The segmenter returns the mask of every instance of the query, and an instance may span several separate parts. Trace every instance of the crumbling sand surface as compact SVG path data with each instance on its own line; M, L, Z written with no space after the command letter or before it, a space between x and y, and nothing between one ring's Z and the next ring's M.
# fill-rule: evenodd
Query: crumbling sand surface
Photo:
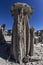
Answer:
M43 44L40 43L34 44L34 55L31 58L33 58L33 61L31 61L25 64L22 64L22 65L43 65ZM11 61L8 61L9 53L10 52L10 44L7 44L7 43L2 43L2 44L0 43L0 65L20 65L19 64ZM10 37L7 37L6 39ZM39 60L36 60L39 59ZM11 38L10 38L11 39ZM8 41L8 40L7 41ZM10 40L11 41L11 40ZM9 52L8 52L9 51Z

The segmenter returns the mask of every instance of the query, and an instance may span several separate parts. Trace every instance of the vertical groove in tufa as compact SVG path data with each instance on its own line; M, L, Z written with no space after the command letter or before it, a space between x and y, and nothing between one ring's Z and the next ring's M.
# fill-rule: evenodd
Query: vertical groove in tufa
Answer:
M23 58L25 58L26 60L24 61L27 62L27 58L26 58L27 54L29 57L30 45L30 31L28 23L28 18L30 18L30 16L31 16L33 12L33 8L28 5L29 4L23 3L16 3L14 4L16 5L12 6L11 11L12 15L14 16L15 22L13 25L12 32L13 36L12 34L12 49L11 53L17 62L22 63Z

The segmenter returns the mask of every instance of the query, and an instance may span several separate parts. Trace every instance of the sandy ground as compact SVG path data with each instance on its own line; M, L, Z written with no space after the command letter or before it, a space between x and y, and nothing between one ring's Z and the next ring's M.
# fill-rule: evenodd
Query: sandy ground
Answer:
M8 61L9 54L10 50L10 44L6 43L1 43L0 46L0 65L20 65L12 61ZM34 54L33 58L37 59L41 59L39 60L29 62L26 64L21 64L24 65L43 65L43 44L39 43L35 44L34 45ZM11 37L7 36L6 38L5 36L6 41L10 41L9 40L11 41ZM9 49L9 53L8 51Z

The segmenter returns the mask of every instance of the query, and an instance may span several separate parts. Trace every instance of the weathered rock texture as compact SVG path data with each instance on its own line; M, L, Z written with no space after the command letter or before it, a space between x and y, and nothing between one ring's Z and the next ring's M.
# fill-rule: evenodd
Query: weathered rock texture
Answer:
M4 43L5 41L3 33L3 30L1 26L0 27L0 44Z
M13 50L11 52L15 59L21 63L22 59L26 56L29 55L30 48L30 28L28 24L28 18L30 18L30 16L31 16L33 12L33 8L30 6L24 3L17 3L13 5L11 9L11 12L14 18L14 22L15 21L13 25L12 32L12 46L11 50ZM33 45L33 39L31 39L32 43ZM31 34L32 35L33 35L33 31ZM33 47L32 46L32 48L33 48Z
M41 43L43 43L43 31L42 29L40 33Z
M40 42L43 43L43 30L39 30L35 32L35 41L37 41L36 44L37 42L40 43ZM36 38L37 35L38 38Z
M31 28L30 29L30 50L29 55L32 56L33 56L33 52L34 46L34 27L33 27Z

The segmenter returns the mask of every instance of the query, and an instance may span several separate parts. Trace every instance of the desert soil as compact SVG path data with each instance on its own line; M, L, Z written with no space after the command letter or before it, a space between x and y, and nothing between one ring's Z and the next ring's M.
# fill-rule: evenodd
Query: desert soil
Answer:
M10 44L9 43L11 43L11 37L8 36L5 37L6 41L9 41L10 40L10 42L9 43L0 43L0 65L19 65L19 64L12 61L8 61L9 53L10 52ZM34 55L31 58L33 57L34 59L33 61L31 61L25 64L22 64L22 65L43 65L43 44L41 43L34 44ZM39 60L37 60L38 58ZM34 60L35 60L35 61Z

